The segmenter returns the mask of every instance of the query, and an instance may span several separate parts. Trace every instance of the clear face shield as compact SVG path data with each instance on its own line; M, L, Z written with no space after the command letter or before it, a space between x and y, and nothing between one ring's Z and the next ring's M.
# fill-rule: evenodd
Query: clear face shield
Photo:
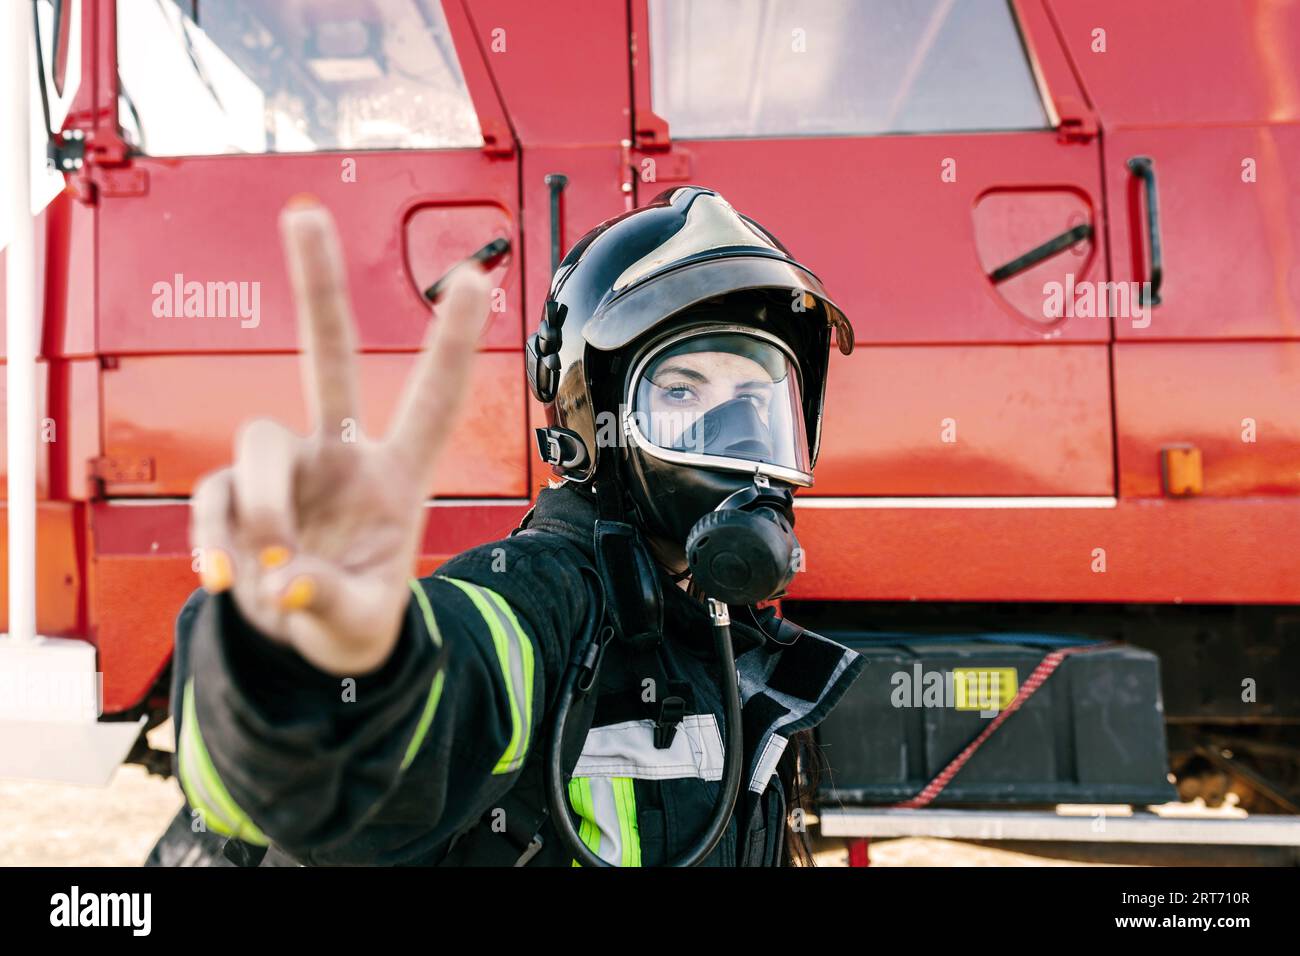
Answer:
M790 353L779 339L758 331L698 330L670 339L643 357L632 377L627 411L629 436L647 453L674 463L763 475L803 487L812 483L798 369Z

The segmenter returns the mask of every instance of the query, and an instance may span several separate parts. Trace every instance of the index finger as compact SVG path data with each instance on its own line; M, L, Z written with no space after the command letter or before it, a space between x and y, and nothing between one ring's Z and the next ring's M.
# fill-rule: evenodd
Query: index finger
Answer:
M478 339L488 314L490 279L476 263L470 262L457 267L447 278L446 292L437 308L438 318L433 324L404 393L388 439L397 454L426 482L430 477L439 451L454 426L465 397Z
M280 227L299 320L299 335L303 350L304 393L314 426L327 433L341 426L345 419L355 419L359 405L355 360L354 330L346 284L346 273L337 232L329 212L311 197L294 197L280 215Z

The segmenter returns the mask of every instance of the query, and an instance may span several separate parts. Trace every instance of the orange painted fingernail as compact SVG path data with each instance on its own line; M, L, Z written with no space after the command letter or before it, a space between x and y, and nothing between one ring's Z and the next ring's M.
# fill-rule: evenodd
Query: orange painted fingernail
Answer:
M280 597L280 607L286 611L294 611L301 610L309 606L315 596L315 585L312 577L301 575L292 580Z
M233 578L231 562L229 557L222 549L213 548L203 551L200 576L203 587L211 593L218 593L228 589L231 585Z
M320 200L313 194L303 192L294 195L289 198L284 206L289 209L298 209L315 207L320 205Z
M290 560L291 554L288 548L277 545L264 547L259 553L258 559L262 569L271 570L282 566Z

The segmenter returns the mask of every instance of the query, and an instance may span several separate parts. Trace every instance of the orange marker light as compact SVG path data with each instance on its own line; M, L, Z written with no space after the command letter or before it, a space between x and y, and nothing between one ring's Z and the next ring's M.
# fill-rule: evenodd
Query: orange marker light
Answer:
M1166 495L1177 497L1187 497L1201 494L1204 486L1203 476L1202 453L1198 447L1188 444L1181 444L1161 448L1161 462L1162 484Z

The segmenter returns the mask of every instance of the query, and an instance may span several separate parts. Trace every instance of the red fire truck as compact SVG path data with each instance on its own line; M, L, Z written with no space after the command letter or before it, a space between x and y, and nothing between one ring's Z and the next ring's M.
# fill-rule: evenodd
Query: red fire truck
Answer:
M261 413L302 424L294 316L274 220L289 196L306 191L326 202L340 225L358 315L367 424L382 428L430 315L420 291L491 236L508 236L517 253L497 274L499 289L456 459L433 486L420 570L511 529L549 473L531 446L541 413L524 388L523 351L558 254L589 228L676 184L706 184L767 226L819 275L856 326L857 351L832 363L818 483L799 497L798 529L808 557L789 597L792 618L835 629L1046 629L1128 641L1160 653L1171 751L1183 778L1222 770L1225 739L1276 798L1295 785L1300 693L1300 5L1274 0L1188 5L1180 0L213 0L41 0L43 84L69 104L49 143L67 186L36 220L43 298L36 416L58 435L38 448L37 630L93 642L103 674L104 719L164 719L174 614L197 581L186 532L187 498L198 476L227 462L237 423Z

